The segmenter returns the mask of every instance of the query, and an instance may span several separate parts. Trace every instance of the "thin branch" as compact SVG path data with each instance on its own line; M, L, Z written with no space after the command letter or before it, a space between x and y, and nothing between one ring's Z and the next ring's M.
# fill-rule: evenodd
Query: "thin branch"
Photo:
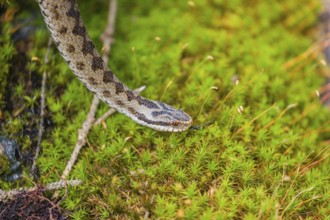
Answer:
M36 177L36 161L39 155L40 151L42 138L44 130L44 111L45 107L46 87L46 83L48 72L44 70L43 74L41 90L40 118L38 135L37 148L36 146L35 156L34 156L32 165L30 173L31 176ZM50 38L49 36L47 47L47 49L45 57L45 61L44 62L46 66L49 62L49 57L50 49L52 42L51 36Z
M78 134L78 139L74 149L63 173L61 177L62 180L66 179L72 169L73 166L76 160L81 149L86 143L86 138L92 126L95 119L96 110L100 100L95 96L94 96L90 109L84 122L81 129L79 129Z
M110 52L111 48L111 46L113 43L113 36L115 28L116 15L117 11L117 0L110 0L110 3L108 11L108 18L106 27L103 34L101 35L101 39L103 43L102 56L102 58L107 65L109 57L108 56Z
M76 160L81 149L86 143L86 138L89 132L93 125L98 104L99 104L99 100L95 95L94 97L89 112L86 119L83 124L81 129L79 129L78 134L78 140L74 150L61 177L62 180L66 179L70 172ZM116 14L117 8L117 4L116 0L110 0L108 15L108 22L105 30L101 38L104 44L102 52L102 57L105 63L108 63L108 55L110 52L110 48L113 41L112 36L114 32Z
M62 188L66 188L68 186L76 186L82 183L82 181L80 180L61 180L57 182L50 183L43 187L44 190L46 191L57 190ZM36 190L36 189L41 186L35 186L31 188L21 188L13 190L7 191L0 190L0 202L6 201L11 199L16 195L22 193L30 192Z

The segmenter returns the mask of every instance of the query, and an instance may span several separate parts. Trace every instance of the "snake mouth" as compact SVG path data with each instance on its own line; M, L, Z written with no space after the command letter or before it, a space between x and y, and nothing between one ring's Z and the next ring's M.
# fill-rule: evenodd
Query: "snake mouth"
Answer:
M147 126L158 131L169 132L181 132L189 129L192 125L192 120L191 118L187 121L176 121L167 123L161 122L162 125L157 124L157 122L152 124L148 123Z

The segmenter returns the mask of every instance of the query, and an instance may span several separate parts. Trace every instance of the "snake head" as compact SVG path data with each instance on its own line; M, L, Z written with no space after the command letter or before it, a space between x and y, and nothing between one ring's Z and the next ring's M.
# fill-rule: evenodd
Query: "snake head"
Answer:
M191 127L192 123L192 119L188 114L183 111L179 109L176 109L166 104L161 102L157 102L157 103L160 108L151 112L152 117L153 117L152 121L160 123L159 124L152 127L153 128L157 130L163 131L174 132L178 132L186 130Z
M117 108L117 110L125 114L135 121L140 124L159 131L174 132L180 132L186 130L191 127L192 123L192 118L188 114L181 110L172 107L162 102L149 100L139 96L133 98L138 101L138 105L133 105L126 108Z

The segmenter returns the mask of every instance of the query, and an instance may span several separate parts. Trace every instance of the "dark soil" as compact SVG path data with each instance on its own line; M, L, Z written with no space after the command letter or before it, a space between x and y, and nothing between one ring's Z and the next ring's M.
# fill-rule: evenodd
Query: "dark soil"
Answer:
M44 190L41 188L36 189L36 190L28 192L24 192L17 194L14 198L9 201L4 202L0 201L0 219L2 220L11 219L9 220L20 219L34 220L38 219L42 220L51 219L58 219L56 220L68 219L67 213L65 211L52 201L44 196Z

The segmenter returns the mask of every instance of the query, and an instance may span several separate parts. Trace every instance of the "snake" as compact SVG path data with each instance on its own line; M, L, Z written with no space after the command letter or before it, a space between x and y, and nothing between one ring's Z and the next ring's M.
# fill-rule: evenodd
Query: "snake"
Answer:
M158 101L150 100L135 93L119 80L115 74L109 68L97 51L91 39L88 34L79 10L76 0L37 0L46 25L58 50L67 63L69 67L76 76L84 85L100 99L119 112L124 114L136 122L142 125L159 131L176 132L184 131L191 127L192 123L192 119L188 114L165 103Z

